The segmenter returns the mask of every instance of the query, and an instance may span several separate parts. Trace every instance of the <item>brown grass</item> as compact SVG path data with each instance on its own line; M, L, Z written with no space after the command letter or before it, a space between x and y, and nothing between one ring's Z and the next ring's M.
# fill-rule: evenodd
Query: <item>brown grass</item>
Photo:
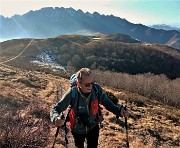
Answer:
M42 147L51 148L56 128L50 121L49 116L49 112L52 106L54 106L64 93L69 87L68 80L60 77L37 72L29 72L9 67L0 67L0 112L2 116L0 118L0 147L4 148L7 147L19 148L24 147ZM154 99L149 99L140 95L127 91L105 86L103 89L113 94L118 100L118 104L126 104L131 112L130 118L128 120L128 132L130 148L136 148L141 147L145 148L164 147L179 147L180 134L180 111L179 109L165 104ZM118 123L116 123L116 119L114 115L107 111L103 106L103 113L104 117L103 126L100 131L99 144L98 148L118 147L116 148L126 147L126 134L124 126L124 119L120 118ZM64 137L64 130L60 130L55 147L65 148ZM68 133L69 147L74 147L72 135ZM31 85L26 85L30 83Z
M180 79L178 78L174 80L172 80L168 79L165 75L154 75L150 73L145 74L131 75L124 73L117 73L109 71L96 71L98 70L94 71L96 82L97 82L102 85L109 86L115 88L124 90L138 94L148 98L157 100L160 102L180 108Z

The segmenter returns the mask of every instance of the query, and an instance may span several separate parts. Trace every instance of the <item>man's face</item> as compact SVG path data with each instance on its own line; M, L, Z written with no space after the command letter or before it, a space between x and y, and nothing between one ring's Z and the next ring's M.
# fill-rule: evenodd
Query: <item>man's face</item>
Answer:
M94 84L94 79L92 75L88 76L84 75L82 75L82 83L79 83L79 87L80 87L83 93L90 93L92 88L93 82Z

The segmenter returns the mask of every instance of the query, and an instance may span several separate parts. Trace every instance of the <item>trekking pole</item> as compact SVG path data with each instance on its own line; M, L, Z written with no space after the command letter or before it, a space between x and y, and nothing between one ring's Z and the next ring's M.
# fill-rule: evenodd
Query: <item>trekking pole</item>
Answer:
M125 122L126 136L126 142L127 148L129 148L129 144L128 135L128 128L127 121L127 117L125 117ZM120 113L116 115L116 123L118 123L118 118L119 120ZM127 107L125 107L127 106L122 104L121 108L120 106L120 111L123 106L125 111Z
M128 148L129 148L129 144L128 135L128 130L127 121L127 117L125 117L125 122L126 134L126 144Z
M129 144L128 133L128 128L127 121L127 117L125 117L125 122L126 134L126 142L127 148L129 148ZM124 108L126 111L126 106Z
M56 140L57 136L59 132L60 127L57 127L57 129L54 137L54 141L52 147L53 148L54 148L54 147Z
M54 137L54 141L52 147L53 148L54 148L54 147L56 140L57 137L60 129L60 127L58 126ZM64 115L62 113L61 118L62 119L64 119Z

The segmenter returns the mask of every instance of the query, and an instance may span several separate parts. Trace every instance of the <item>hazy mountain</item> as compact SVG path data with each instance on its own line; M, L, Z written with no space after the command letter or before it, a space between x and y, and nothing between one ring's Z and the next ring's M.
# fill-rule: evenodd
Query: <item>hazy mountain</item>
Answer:
M141 24L135 24L131 23L124 19L119 18L112 15L100 15L99 13L95 12L92 14L88 12L85 13L81 10L77 10L77 11L72 8L62 8L64 7L58 8L59 7L53 8L49 7L47 8L43 8L39 10L35 11L31 11L23 15L16 15L10 18L5 18L0 15L1 23L0 30L1 28L1 34L0 38L4 39L4 38L8 39L17 38L44 38L55 37L59 35L66 34L80 34L87 35L92 34L96 32L99 32L107 34L118 33L122 33L130 36L139 40L151 43L157 43L169 45L169 39L170 40L174 39L178 42L174 44L170 44L170 46L180 49L179 44L179 40L180 36L179 32L174 30L173 31L159 30L152 28L146 26Z
M175 30L180 32L180 28L168 25L164 24L154 24L156 25L148 26L156 29L170 30Z

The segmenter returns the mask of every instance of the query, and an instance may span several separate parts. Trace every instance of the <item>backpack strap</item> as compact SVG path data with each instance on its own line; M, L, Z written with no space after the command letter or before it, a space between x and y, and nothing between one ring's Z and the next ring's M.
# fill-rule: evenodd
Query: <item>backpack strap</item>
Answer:
M75 99L77 88L76 86L75 86L71 88L71 93L70 91L71 99Z
M97 99L98 98L99 100L100 94L99 86L96 84L94 84L93 87L95 91Z

